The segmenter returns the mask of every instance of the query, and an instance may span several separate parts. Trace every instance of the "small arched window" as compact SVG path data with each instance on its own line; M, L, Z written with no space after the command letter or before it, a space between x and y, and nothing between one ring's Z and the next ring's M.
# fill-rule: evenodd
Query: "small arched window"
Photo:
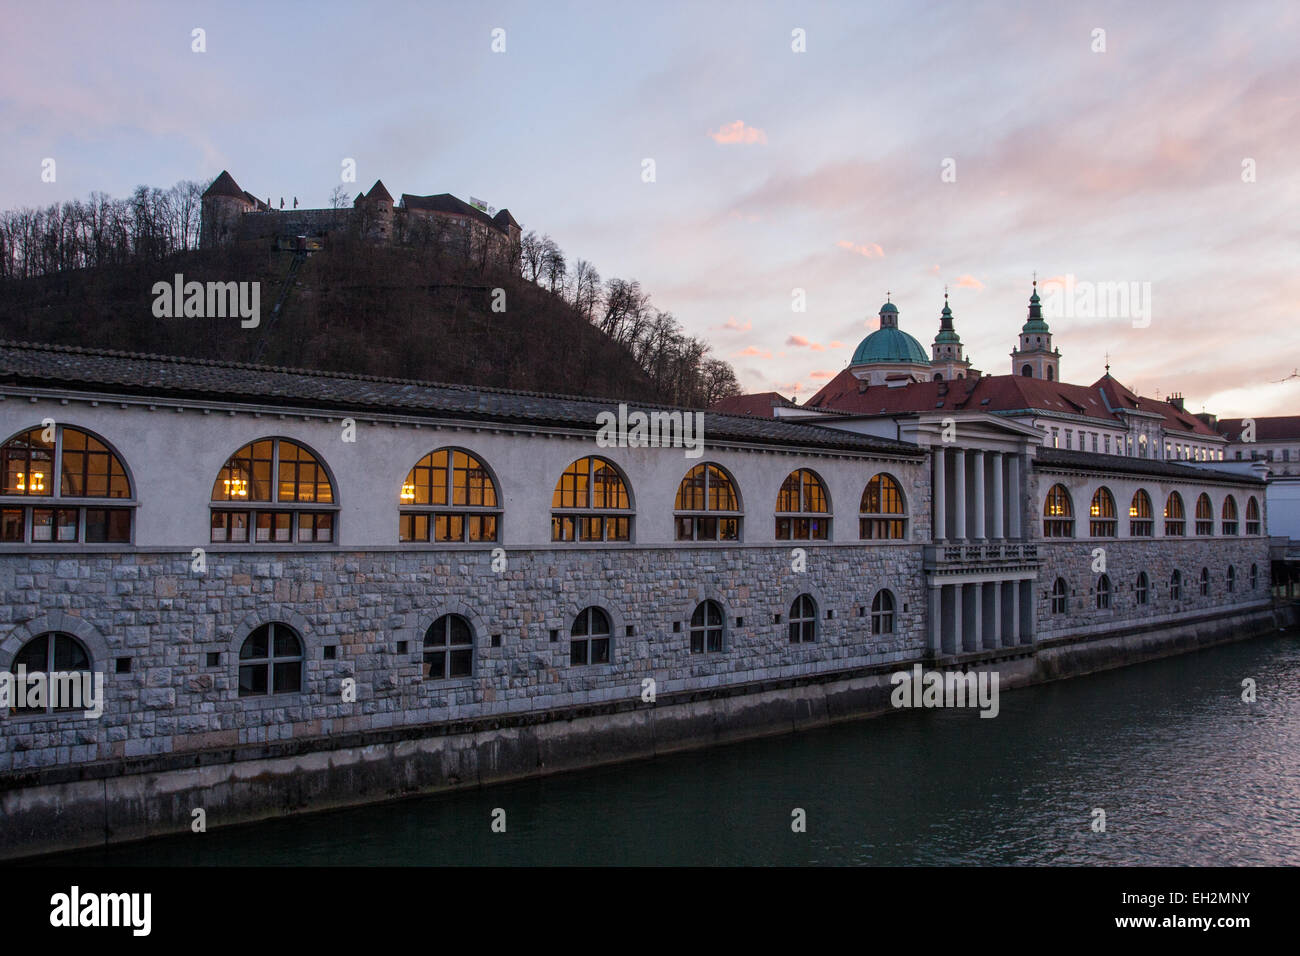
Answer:
M1212 535L1214 520L1212 503L1207 493L1201 493L1197 499L1196 508L1196 535Z
M1058 577L1054 582L1051 592L1051 613L1056 616L1068 613L1069 593L1068 585L1063 578Z
M301 639L294 629L282 623L272 622L253 630L242 644L239 655L238 692L239 697L300 693L302 687L303 649Z
M1200 596L1209 596L1210 578L1208 568L1203 567L1200 576Z
M399 540L403 542L491 542L498 541L500 510L496 484L491 474L478 458L461 449L443 448L424 456L408 473L399 492Z
M1033 377L1033 370L1031 365L1027 364L1022 366L1021 373L1022 377Z
M1256 564L1252 563L1249 573L1249 585L1252 592L1258 588L1258 568Z
M574 665L609 664L611 659L612 628L609 616L602 608L593 606L582 610L575 619L571 629L571 643L570 664Z
M1046 379L1050 381L1054 380L1054 369L1050 365L1046 367Z
M907 531L906 507L901 489L896 479L884 472L872 477L865 487L860 504L860 537L865 540L886 539L905 539Z
M1236 575L1235 566L1229 565L1227 569L1226 580L1226 589L1228 593L1235 593L1236 585Z
M14 676L11 712L17 714L36 714L90 709L90 701L81 699L91 671L91 658L85 647L72 635L60 632L49 632L33 638L25 643L14 657L9 669ZM50 676L55 673L74 674L76 679L55 680ZM18 688L18 675L25 675L25 686ZM31 680L34 674L43 675L43 679Z
M740 537L742 516L739 498L732 477L719 466L711 463L702 463L691 468L680 483L675 500L676 540L716 540L737 541Z
M1181 571L1175 570L1171 573L1169 586L1170 592L1170 600L1181 600Z
M790 608L788 626L788 632L789 642L793 644L812 642L816 640L817 632L817 610L816 603L810 595L803 594L796 597Z
M1166 501L1164 512L1164 532L1166 536L1183 536L1185 532L1185 513L1182 499L1178 492L1174 491L1170 493Z
M691 617L689 631L691 653L709 653L723 651L724 629L724 618L722 608L716 601L706 600L696 607Z
M1142 489L1138 489L1133 496L1130 506L1129 534L1133 537L1148 537L1153 535L1153 514L1151 500L1147 493Z
M334 538L334 521L337 510L331 479L321 460L305 447L289 439L267 438L245 445L227 460L215 480L212 493L210 540L215 543L246 543L271 544L332 542ZM257 504L263 507L232 507Z
M1095 493L1090 504L1090 536L1095 537L1114 537L1117 533L1117 519L1114 499L1110 492L1105 486L1100 486Z
M1138 605L1147 605L1149 598L1149 579L1146 572L1139 572L1135 587L1135 600Z
M0 494L16 499L0 508L0 543L130 543L133 509L129 507L104 507L100 499L131 499L131 488L125 467L119 456L97 437L75 427L50 425L19 433L0 446Z
M830 516L829 498L824 485L819 476L809 469L798 469L787 476L780 489L776 507L776 529L775 536L777 540L829 540Z
M612 462L598 456L590 456L576 460L565 469L555 487L552 506L552 541L629 541L631 537L633 514L628 486L621 472Z
M1222 510L1222 534L1234 536L1238 534L1238 508L1234 496L1229 495L1224 498Z
M474 635L472 627L466 618L457 614L445 614L436 619L426 631L423 642L423 659L422 678L432 680L472 676Z
M1260 512L1258 502L1254 496L1249 496L1246 511L1246 535L1259 535L1261 532L1261 527Z
M1098 580L1096 588L1096 607L1100 610L1108 610L1111 606L1111 583L1108 575L1102 574Z
M872 602L872 633L876 635L893 634L895 629L895 599L892 593L885 588L876 593Z
M1068 492L1064 485L1057 483L1050 488L1045 499L1043 513L1043 529L1044 537L1074 537L1074 524L1072 502Z

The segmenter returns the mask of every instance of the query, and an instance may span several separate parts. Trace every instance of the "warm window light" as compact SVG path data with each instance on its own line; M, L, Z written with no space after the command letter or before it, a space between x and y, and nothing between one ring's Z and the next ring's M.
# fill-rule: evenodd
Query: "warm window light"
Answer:
M30 493L41 492L45 490L43 473L39 472L32 472L30 478ZM26 475L21 472L17 472L17 492L23 492L28 491L26 484Z
M415 498L415 486L411 483L404 483L401 489L400 497L402 501L413 501Z
M226 478L223 482L227 495L233 497L246 497L248 493L247 480L238 478Z

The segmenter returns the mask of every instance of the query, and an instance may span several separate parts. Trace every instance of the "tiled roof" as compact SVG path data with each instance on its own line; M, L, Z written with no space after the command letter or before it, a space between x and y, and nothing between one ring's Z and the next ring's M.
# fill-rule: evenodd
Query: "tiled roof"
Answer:
M400 205L406 209L424 210L442 213L467 216L500 231L506 231L506 224L495 220L484 212L448 193L426 196L416 196L403 193Z
M386 201L391 203L393 198L386 188L382 183L382 180L377 179L371 190L365 196L366 199L373 201Z
M947 410L998 412L1033 410L1087 417L1116 426L1123 424L1115 409L1146 411L1161 415L1169 429L1213 437L1216 433L1189 413L1181 412L1171 404L1137 396L1108 375L1090 386L1013 375L983 376L973 379L955 379L944 382L927 381L894 387L876 385L862 390L860 381L846 368L804 404L809 408L823 407L861 414L893 414Z
M773 391L726 397L713 404L710 410L722 414L757 416L771 418L776 416L774 410L776 406L796 408L797 404Z
M1106 471L1195 480L1213 479L1263 485L1265 481L1253 475L1203 468L1176 462L1129 456L1108 455L1089 452L1043 447L1036 451L1035 466L1060 466L1095 471Z
M213 361L188 358L49 345L0 341L0 385L71 389L155 397L161 400L183 398L341 411L421 415L440 420L469 420L596 430L599 411L618 411L618 402L580 397ZM703 431L708 441L724 440L920 457L925 453L915 445L811 425L706 412ZM633 401L628 411L696 411Z
M1255 441L1260 442L1291 442L1300 441L1300 416L1255 417ZM1219 419L1217 431L1233 443L1239 441L1245 419L1235 418L1233 419Z
M214 196L225 196L242 199L246 198L246 194L237 184L228 172L223 170L202 195L203 197Z

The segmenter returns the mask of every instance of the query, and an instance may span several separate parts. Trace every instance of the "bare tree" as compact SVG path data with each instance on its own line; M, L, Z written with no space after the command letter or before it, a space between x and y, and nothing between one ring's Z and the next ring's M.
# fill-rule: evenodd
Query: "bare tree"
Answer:
M347 208L350 202L350 197L348 193L341 184L335 186L329 197L330 208L337 209Z

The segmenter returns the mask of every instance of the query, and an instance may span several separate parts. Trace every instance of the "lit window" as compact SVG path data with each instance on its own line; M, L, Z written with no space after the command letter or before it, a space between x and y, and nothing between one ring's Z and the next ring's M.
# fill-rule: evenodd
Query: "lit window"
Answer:
M1093 497L1090 506L1090 536L1095 537L1114 537L1117 533L1117 522L1115 502L1113 497L1107 488L1103 486L1098 488Z
M1153 533L1153 517L1152 504L1150 498L1144 490L1139 489L1135 492L1130 505L1129 535L1133 537L1150 537Z
M904 539L906 535L906 511L902 492L896 480L888 474L881 473L874 476L868 483L863 493L860 506L860 537L865 540L872 539Z
M1213 507L1208 494L1203 493L1197 498L1196 511L1196 535L1213 535Z
M630 541L633 514L627 484L616 466L605 459L593 456L579 459L568 466L562 474L553 493L552 516L552 541Z
M1074 537L1074 523L1071 499L1065 487L1059 483L1052 486L1049 490L1045 500L1043 514L1043 537Z
M231 456L219 472L213 487L210 523L210 540L215 543L241 543L280 544L333 542L337 509L331 480L321 460L302 445L288 439L268 438L248 444ZM259 503L268 507L250 507Z
M1256 498L1252 496L1248 498L1246 513L1246 535L1257 535L1261 533L1261 523L1259 506Z
M87 499L131 499L131 490L124 464L116 453L91 434L70 426L53 426L19 433L0 446L0 494L18 498L0 510L0 543L87 543L91 544L130 543L134 508L88 504Z
M295 631L285 624L272 622L258 627L246 639L240 648L238 672L238 693L240 697L298 693L302 686L303 652L301 639Z
M399 492L399 540L403 542L493 542L498 540L501 514L495 482L487 469L479 459L460 449L440 449L425 456L408 472Z
M829 540L830 517L829 498L821 479L809 469L798 469L787 476L779 490L776 508L776 529L775 536L777 540Z
M1232 495L1228 495L1224 501L1222 509L1222 535L1238 535L1238 508L1235 499Z
M1171 492L1166 501L1164 512L1164 532L1166 536L1183 536L1185 532L1185 513L1182 498L1177 492Z
M702 463L690 469L679 485L675 502L676 540L713 540L736 541L740 538L742 517L740 505L734 482L728 473L718 466L710 463Z

